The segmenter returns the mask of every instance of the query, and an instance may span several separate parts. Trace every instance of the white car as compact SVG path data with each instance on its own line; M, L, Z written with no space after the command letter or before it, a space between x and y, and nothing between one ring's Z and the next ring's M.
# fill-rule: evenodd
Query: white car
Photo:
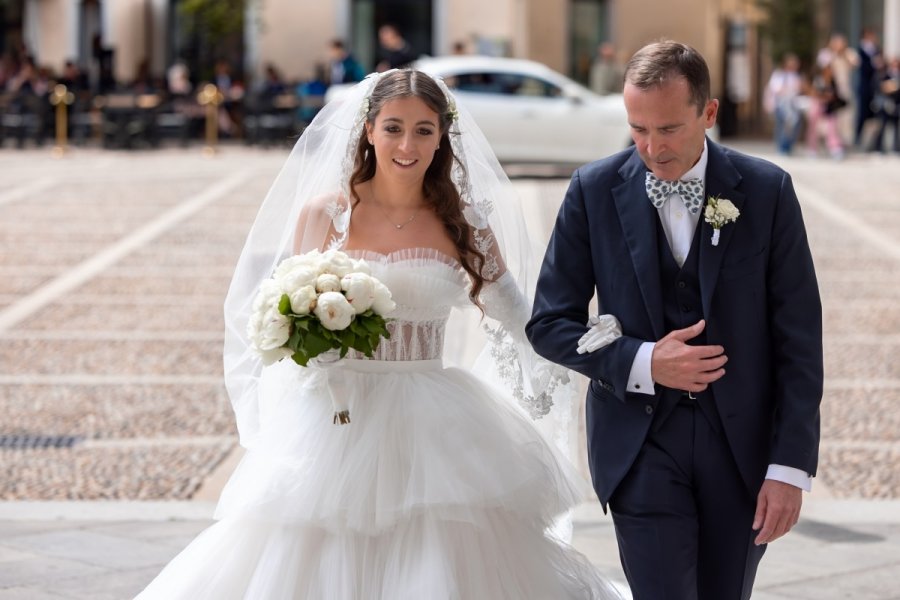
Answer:
M586 163L620 151L631 143L630 131L621 94L601 96L542 64L529 60L476 56L421 58L412 66L429 74L442 77L456 95L459 103L473 115L501 162L525 162L579 164ZM326 96L327 101L339 97L345 86L332 86Z

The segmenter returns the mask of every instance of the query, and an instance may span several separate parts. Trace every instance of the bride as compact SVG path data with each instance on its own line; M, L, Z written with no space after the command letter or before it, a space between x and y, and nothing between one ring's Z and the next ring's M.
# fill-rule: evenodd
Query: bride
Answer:
M556 518L586 497L586 483L536 428L529 416L552 422L563 405L553 406L553 392L566 374L533 356L522 331L528 316L529 239L510 185L480 131L443 84L416 70L393 71L367 78L339 103L329 103L303 134L262 205L238 263L226 302L225 376L246 455L223 492L214 523L177 556L137 598L192 599L440 600L611 599L619 596L583 556L548 532ZM282 259L294 253L335 248L367 262L371 272L389 287L397 306L389 323L391 338L382 340L372 359L350 355L329 367L302 368L287 359L266 368L250 348L245 330L255 292ZM451 309L468 306L485 314L493 349L477 362L494 366L502 387L462 369L444 366L442 356ZM333 425L331 394L340 395L351 411L352 424Z

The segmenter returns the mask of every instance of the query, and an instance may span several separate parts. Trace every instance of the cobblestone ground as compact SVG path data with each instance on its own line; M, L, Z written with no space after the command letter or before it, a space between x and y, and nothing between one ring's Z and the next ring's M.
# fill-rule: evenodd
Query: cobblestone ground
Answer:
M46 152L0 152L0 169L6 182L0 197L0 436L77 436L70 448L0 449L0 499L188 499L236 446L232 414L221 383L222 302L234 263L259 204L283 160L285 154L232 147L210 160L193 150L130 154L82 150L63 160L51 160ZM900 367L896 358L900 342L900 162L894 158L853 156L841 163L807 159L781 159L794 178L803 206L822 289L825 314L827 383L822 412L821 466L817 486L838 498L900 498ZM533 228L546 236L567 183L564 179L517 180Z

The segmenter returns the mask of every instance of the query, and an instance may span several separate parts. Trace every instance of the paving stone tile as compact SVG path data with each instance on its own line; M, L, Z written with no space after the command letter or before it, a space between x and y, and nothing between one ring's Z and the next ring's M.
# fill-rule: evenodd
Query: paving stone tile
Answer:
M856 497L873 499L900 498L900 469L895 468L900 462L900 444L874 448L861 444L857 446L848 445L832 446L825 439L821 444L817 477L823 481L832 495L837 498L851 498Z
M900 410L896 410L900 403L900 389L847 389L835 390L825 391L821 407L822 435L824 439L848 441L858 440L891 442L900 444Z
M0 450L0 500L28 499L35 500L138 500L187 499L197 490L204 480L232 450L234 442L226 442L213 445L198 445L186 440L184 444L149 445L127 447L82 447L54 449Z
M28 272L24 269L17 269L17 274L10 274L4 273L0 278L0 293L16 296L23 296L35 290L49 281L54 277L49 274L33 274Z
M896 600L900 595L897 588L898 578L897 574L900 570L900 562L896 562L877 568L866 568L851 572L837 572L830 575L775 587L766 590L791 598L814 598L820 600Z
M824 359L826 378L856 378L862 381L878 379L900 379L900 361L896 360L900 344L895 342L885 343L874 341L870 343L851 342L838 344L825 344Z
M94 341L64 340L33 340L7 339L0 347L0 361L6 373L19 374L56 374L85 373L99 375L156 374L179 375L222 375L222 342L206 341L182 341L174 342L146 341L134 342L113 340L100 343Z
M900 334L900 295L893 298L885 298L881 300L870 298L863 300L842 300L835 298L830 298L823 302L823 323L827 341L827 336L840 334L851 335L883 335Z
M185 277L153 275L144 273L128 276L121 275L117 276L108 271L106 273L94 278L76 290L76 294L98 294L121 295L125 297L132 295L140 295L145 296L158 294L163 295L182 294L186 295L201 294L218 294L224 299L230 282L231 276L230 272L226 273L201 275L197 273Z
M212 384L126 385L50 385L44 384L0 385L0 414L4 415L0 434L15 435L75 435L90 439L115 439L198 436L226 436L236 434L233 412L222 383Z
M190 296L184 296L181 302L176 305L169 304L160 306L123 303L119 304L105 303L100 305L66 302L49 306L41 313L53 315L53 319L29 319L19 330L26 328L35 331L52 330L59 332L69 330L112 331L127 331L136 329L143 331L174 331L185 332L194 330L202 332L224 332L224 319L221 307L224 302L224 296L209 304L207 310L195 310L198 305Z
M45 556L80 562L99 568L110 568L115 570L145 568L170 559L169 549L140 540L134 540L127 537L107 535L88 530L64 530L6 538L4 544L32 552L39 552Z
M65 588L66 593L72 598L77 598L87 600L120 600L134 598L159 572L164 563L141 569L125 569L99 576L68 579L61 583Z
M54 582L67 578L78 576L96 576L111 572L109 568L93 566L80 561L57 558L46 556L15 561L0 562L0 581L5 586L13 588L31 586L40 583L40 590L46 590Z
M13 587L0 587L0 600L72 600L72 596L66 596L54 593L35 586L17 586Z

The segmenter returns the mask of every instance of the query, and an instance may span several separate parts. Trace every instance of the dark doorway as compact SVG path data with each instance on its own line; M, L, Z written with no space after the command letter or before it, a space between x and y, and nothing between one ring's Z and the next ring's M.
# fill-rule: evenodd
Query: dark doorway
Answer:
M367 71L372 71L379 60L377 31L382 24L393 24L410 45L415 56L425 54L430 55L434 53L433 42L433 0L353 0L351 20L352 26L352 50Z
M212 81L217 77L217 66L226 65L228 72L227 77L232 82L245 82L244 63L244 37L246 5L248 0L209 0L187 4L182 0L170 0L168 18L167 67L179 60L187 65L193 82ZM228 11L222 11L216 4L226 2L231 6Z
M34 49L24 49L23 30L24 0L14 0L6 2L0 1L0 56L7 57L3 59L16 63L22 59L25 51L33 53ZM12 68L12 65L3 65L3 68Z

